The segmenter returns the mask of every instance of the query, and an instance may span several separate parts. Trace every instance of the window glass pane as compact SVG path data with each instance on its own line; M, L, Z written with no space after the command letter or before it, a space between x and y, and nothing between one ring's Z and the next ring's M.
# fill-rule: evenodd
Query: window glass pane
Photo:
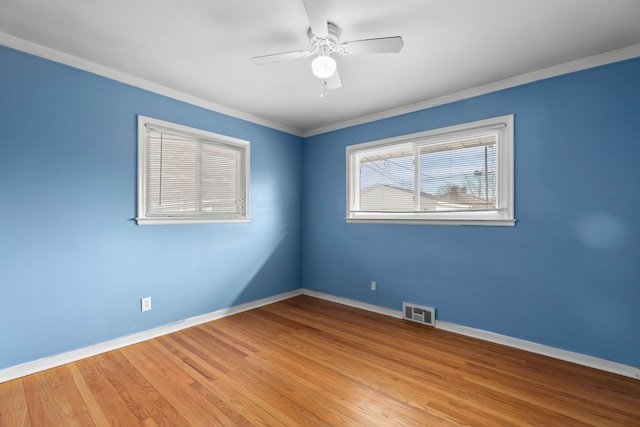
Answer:
M420 211L462 211L495 210L497 206L497 173L496 169L497 151L497 136L450 142L433 147L429 146L421 147L420 152L420 187L421 191L420 204Z
M372 212L387 212L410 211L415 210L414 193L414 162L413 149L392 151L369 155L360 159L359 165L360 175L360 210Z

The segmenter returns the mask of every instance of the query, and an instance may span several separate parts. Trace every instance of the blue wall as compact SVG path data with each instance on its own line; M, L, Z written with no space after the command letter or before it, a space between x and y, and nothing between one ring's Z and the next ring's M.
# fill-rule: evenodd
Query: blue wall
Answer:
M220 309L303 287L399 310L403 300L436 307L439 319L640 367L640 284L640 166L640 130L640 59L604 66L410 114L304 139L241 120L226 116L0 46L0 365L0 369L92 345ZM507 114L515 114L516 227L472 227L345 224L345 146ZM141 114L251 141L251 224L138 226L133 221L136 211L136 114ZM153 311L141 314L138 300L152 295ZM369 291L370 280L378 280L378 292Z
M301 228L302 138L223 115L0 46L0 369L99 343L216 310L299 288L301 284ZM136 119L137 113L251 141L251 224L136 226ZM153 296L153 311L140 313L140 297Z
M307 288L398 310L405 301L436 307L438 319L640 367L640 58L533 83L446 105L308 138L304 144L303 255L303 283ZM516 227L463 227L345 223L345 146L508 114L515 114L515 215L518 221ZM377 280L378 291L369 291L370 280Z

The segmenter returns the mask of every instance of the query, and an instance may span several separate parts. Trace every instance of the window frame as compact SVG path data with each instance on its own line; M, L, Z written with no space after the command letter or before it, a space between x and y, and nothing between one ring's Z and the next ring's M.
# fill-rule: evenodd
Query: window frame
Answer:
M437 129L346 146L346 223L384 223L407 224L457 225L514 226L516 221L514 215L514 116L511 114ZM497 209L488 211L475 211L427 212L423 211L401 212L368 212L360 211L358 206L360 189L359 160L367 153L403 146L420 151L419 147L438 144L445 139L475 135L499 128L499 136L497 144L496 182L500 196ZM417 166L413 183L420 174Z
M219 223L250 223L250 142L248 141L174 123L145 116L137 115L138 137L137 216L136 220L138 225L190 224ZM179 213L155 214L147 213L147 192L149 187L148 174L147 124L156 130L163 129L178 135L191 137L216 144L230 146L241 149L242 156L241 161L243 168L241 175L244 181L242 187L244 193L245 203L244 214L240 217L225 217L220 214L192 213L180 215Z

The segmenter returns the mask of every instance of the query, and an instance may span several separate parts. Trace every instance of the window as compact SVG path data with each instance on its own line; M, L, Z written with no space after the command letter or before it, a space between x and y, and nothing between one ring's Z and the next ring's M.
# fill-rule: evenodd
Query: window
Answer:
M456 225L490 225L511 226L515 224L513 208L513 116L509 115L476 122L347 147L347 222L367 222L414 223Z
M212 223L217 222L249 222L249 142L138 115L138 224Z

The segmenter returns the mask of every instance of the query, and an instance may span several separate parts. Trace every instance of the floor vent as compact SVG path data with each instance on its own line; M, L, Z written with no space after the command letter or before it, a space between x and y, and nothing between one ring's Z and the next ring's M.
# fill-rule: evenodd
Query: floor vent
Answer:
M404 319L431 326L435 326L435 308L426 307L407 303L403 301L403 317Z

